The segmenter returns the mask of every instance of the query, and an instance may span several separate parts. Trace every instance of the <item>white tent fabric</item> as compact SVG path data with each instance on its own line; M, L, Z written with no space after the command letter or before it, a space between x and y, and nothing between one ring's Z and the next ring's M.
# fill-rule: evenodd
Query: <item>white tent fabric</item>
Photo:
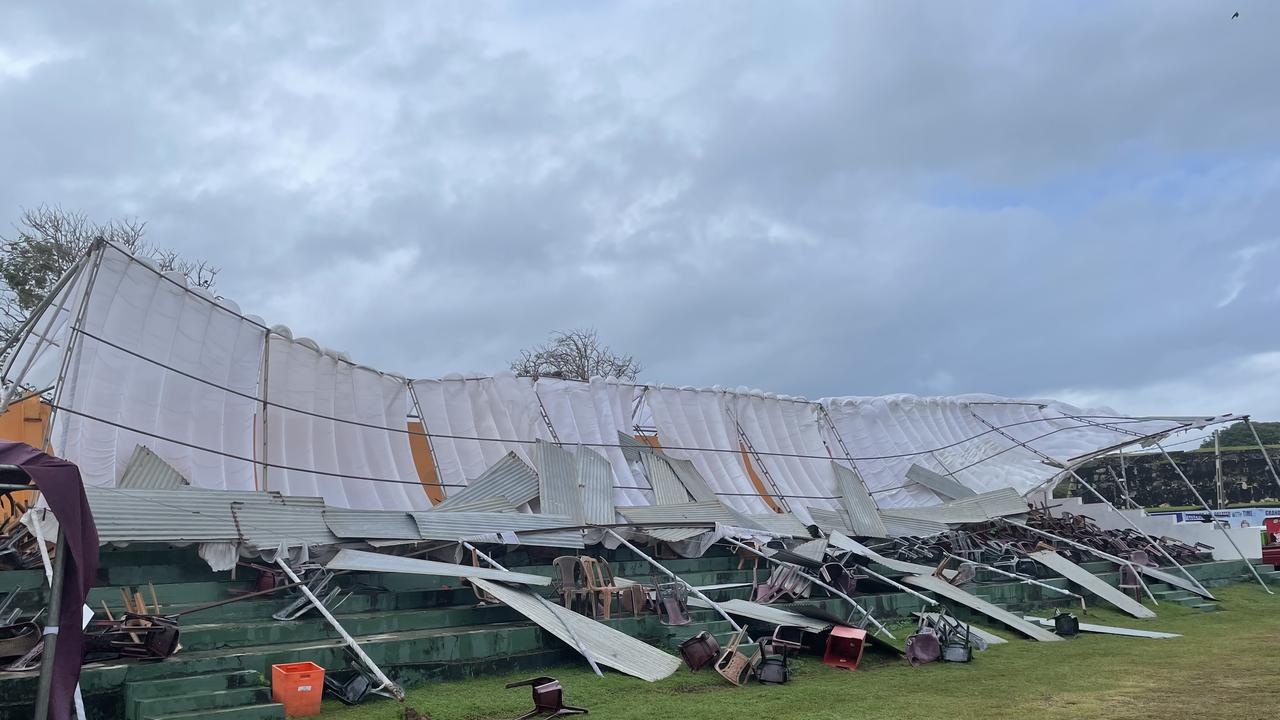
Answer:
M49 302L48 306L36 320L26 341L16 347L7 360L7 376L21 374L24 382L30 389L37 391L52 387L57 379L64 355L72 334L72 322L81 307L91 274L89 264L85 263L75 270L75 274ZM14 387L10 399L21 396L19 389Z
M643 472L630 466L618 445L618 432L632 434L631 412L638 389L634 384L620 383L614 379L594 378L587 383L543 378L537 381L535 389L561 443L589 443L591 449L608 459L612 468L615 504L619 506L649 505L654 503L653 491L633 488L647 488L649 484Z
M406 427L409 388L405 379L355 365L332 351L321 350L313 341L272 334L268 348L266 394L269 403L265 427L260 433L266 440L268 463L298 469L266 468L265 488L289 495L320 496L330 505L353 509L426 510L431 505L417 476L406 432L397 431Z
M533 466L532 446L525 441L551 439L539 412L532 380L505 374L482 378L467 378L454 374L441 379L414 380L412 384L426 432L431 434L430 440L440 480L445 486L446 496L479 476L512 451L528 465ZM462 438L499 438L508 442L499 442L463 439Z
M79 466L88 484L114 487L137 445L146 445L197 487L245 490L255 488L253 464L153 437L148 433L244 458L253 457L253 423L264 330L238 315L238 308L198 290L189 290L180 273L162 273L112 247L104 248L81 327L89 333L156 362L148 362L82 334L76 341L58 399L69 411L57 412L52 437L53 449ZM233 389L238 395L188 377L182 373ZM143 432L122 429L107 423L114 423ZM180 372L165 369L156 363L172 366Z
M286 328L269 334L258 318L242 316L234 304L187 286L179 273L164 273L112 246L101 247L32 325L33 331L12 351L4 380L44 388L53 383L64 364L52 437L53 450L78 463L90 485L115 485L136 445L145 445L199 487L242 490L265 487L289 494L322 496L335 507L420 510L430 507L414 467L405 427L412 389L432 446L441 483L463 486L511 452L532 466L531 441L558 439L566 445L581 443L608 458L618 506L653 503L644 473L611 444L638 426L654 428L671 459L687 460L731 509L753 514L772 511L746 472L739 429L762 456L749 461L764 483L773 483L792 511L804 517L804 507L839 509L830 457L845 463L842 441L881 508L930 506L943 500L905 475L913 463L946 476L979 493L1011 487L1023 495L1043 487L1062 471L1017 443L1023 442L1063 462L1141 436L1181 428L1181 421L1123 418L1108 409L1084 410L1053 401L1018 401L983 395L931 398L908 396L830 398L813 402L755 391L638 386L603 378L584 383L499 376L408 381L356 365L308 340L293 340ZM72 332L71 324L83 306L82 330L107 342ZM273 406L262 416L262 392ZM976 414L1014 438L992 430Z
M817 405L802 399L761 393L740 391L724 394L724 401L742 427L744 433L760 456L760 463L767 467L771 476L781 489L791 510L804 522L810 522L805 507L839 509L838 492L829 453L822 434Z
M660 386L650 388L644 396L665 451L671 457L689 460L726 505L742 513L768 513L773 509L760 497L743 464L739 434L726 409L726 393L717 390ZM709 449L702 451L671 449L680 447Z
M1180 423L1168 420L1136 420L1117 418L1115 412L1105 408L1084 410L1056 401L1024 401L985 395L930 397L897 395L880 397L846 397L821 399L850 453L857 459L857 467L878 504L883 508L928 506L945 500L923 486L906 480L907 471L913 463L950 477L978 493L1010 487L1025 495L1055 478L1062 470L1044 463L1040 457L1017 444L1026 443L1060 462L1122 442L1135 440L1134 434L1156 433L1177 428ZM1119 430L1100 427L1067 416L1085 416L1094 423L1117 423ZM975 417L974 413L1018 440L1014 443Z

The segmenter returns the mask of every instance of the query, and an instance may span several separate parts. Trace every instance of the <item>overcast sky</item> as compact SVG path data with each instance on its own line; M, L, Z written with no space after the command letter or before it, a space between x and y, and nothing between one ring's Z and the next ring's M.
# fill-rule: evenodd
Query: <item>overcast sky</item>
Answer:
M222 266L218 291L253 312L376 367L419 377L496 370L554 329L595 326L608 343L643 360L647 382L755 387L803 396L983 392L1104 403L1131 413L1247 412L1280 419L1280 2L1134 2L1130 3L568 3L5 3L0 9L0 219L9 224L25 207L54 202L104 220L131 215L149 222L149 239Z

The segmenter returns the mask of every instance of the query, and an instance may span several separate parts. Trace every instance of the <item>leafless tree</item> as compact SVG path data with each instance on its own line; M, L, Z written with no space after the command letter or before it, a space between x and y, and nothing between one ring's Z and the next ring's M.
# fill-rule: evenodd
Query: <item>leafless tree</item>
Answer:
M591 328L553 332L549 343L530 349L522 350L519 358L511 363L510 369L518 375L536 378L551 377L578 380L586 380L594 376L613 377L633 382L643 368L632 356L617 354L599 341L597 330Z
M0 335L10 337L27 315L48 293L56 282L95 241L103 239L120 246L135 255L151 259L163 270L175 270L183 273L191 284L208 289L214 286L218 270L202 260L194 261L182 258L174 251L154 246L145 241L146 223L135 219L113 220L101 225L92 221L83 213L68 211L58 206L41 206L23 211L15 227L16 234L11 237L0 235Z

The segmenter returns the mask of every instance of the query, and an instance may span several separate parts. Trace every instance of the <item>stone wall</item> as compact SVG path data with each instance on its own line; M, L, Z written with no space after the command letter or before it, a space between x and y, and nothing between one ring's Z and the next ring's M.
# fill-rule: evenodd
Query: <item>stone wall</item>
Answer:
M1198 501L1161 454L1157 452L1124 456L1124 462L1129 491L1135 502L1144 507L1175 506L1199 506ZM1261 450L1228 450L1222 453L1224 491L1228 504L1269 502L1280 502L1280 487L1271 475ZM1171 452L1169 453L1210 506L1216 506L1215 457L1212 451ZM1082 467L1078 472L1092 486L1114 503L1120 505L1120 491L1107 468L1117 476L1121 474L1119 457L1111 456ZM1094 495L1070 478L1061 485L1057 494L1095 501ZM1272 460L1280 470L1280 449L1268 448Z

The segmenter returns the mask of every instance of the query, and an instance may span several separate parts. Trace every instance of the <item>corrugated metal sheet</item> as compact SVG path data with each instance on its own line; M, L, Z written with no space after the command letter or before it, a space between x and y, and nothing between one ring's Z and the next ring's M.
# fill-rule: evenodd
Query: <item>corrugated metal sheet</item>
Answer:
M448 507L438 506L432 511L441 512L491 512L495 513L506 512L517 512L519 508L504 496L496 496L487 498L470 500L463 500Z
M1004 488L933 506L910 508L899 508L882 510L880 515L897 519L913 519L952 524L985 522L991 519L1026 513L1028 509L1026 501L1012 488Z
M979 639L988 645L1003 644L1008 642L1006 639L971 624L965 623L971 636ZM927 612L916 612L912 614L917 617L923 617L929 620L936 622L939 617L939 613Z
M698 502L718 502L718 497L697 470L692 461L679 459L664 455L672 469L690 495Z
M592 524L613 524L616 519L613 497L612 483L613 479L612 467L606 458L586 447L579 447L576 452L577 460L577 479L580 501L584 522Z
M912 518L896 517L891 515L881 514L881 520L890 538L905 537L923 537L940 534L951 530L947 524L928 520L921 520Z
M810 537L807 526L792 513L760 513L743 515L755 525L767 531L778 535L802 538Z
M938 494L946 498L955 499L972 496L976 493L952 478L942 475L917 464L912 464L906 474L906 479L923 485Z
M323 511L318 507L281 505L252 502L232 502L231 507L232 513L244 542L249 546L262 549L274 548L283 544L289 547L336 544L339 540L329 529L325 521Z
M576 530L567 530L563 531L533 532L521 532L516 535L521 544L535 546L580 549L585 547L583 532Z
M837 489L841 497L839 501L847 516L848 525L853 534L859 536L882 538L890 537L881 519L876 505L857 472L833 460L833 465Z
M718 604L723 610L733 615L775 625L797 626L815 634L824 632L832 627L832 623L826 622L777 607L755 603L740 599L732 599ZM708 604L691 595L688 600L689 606L709 608Z
M180 473L148 448L142 445L137 445L119 481L118 487L134 489L169 489L185 487L191 484Z
M829 542L826 538L817 538L798 545L788 551L792 554L815 561L823 561Z
M658 540L666 542L677 542L684 541L711 531L711 528L705 527L665 527L663 528L648 528L643 530L644 533Z
M369 510L357 510L327 507L323 512L324 521L332 533L339 538L352 539L402 540L421 540L416 521L406 512Z
M848 537L838 532L832 532L829 537L830 544L836 547L900 573L917 574L928 574L933 572L934 568L927 566L886 557Z
M515 513L437 512L415 512L411 514L418 526L418 531L423 539L433 540L456 541L482 534L508 532L533 531L573 526L577 524L570 517L539 514Z
M546 586L551 585L551 577L506 571L413 558L408 558L378 553L348 549L343 549L325 565L328 570L343 570L398 573L453 577L478 578L529 585Z
M740 527L759 529L744 516L731 510L717 501L669 505L639 506L619 507L618 511L631 522L640 524L651 523L704 523L711 524L720 523Z
M534 457L538 476L540 508L543 513L566 516L574 519L574 524L584 523L582 503L578 492L577 473L577 463L573 454L558 445L540 440L535 444Z
M648 452L640 456L647 477L655 495L655 505L670 505L687 503L691 501L691 497L688 493L666 458L656 453Z
M666 678L675 673L681 666L681 660L637 639L555 604L544 601L526 590L482 579L474 579L473 583L575 649L578 641L586 646L599 664L608 666L626 674L652 682Z
M849 526L847 515L844 510L808 507L807 509L813 522L822 531L828 533L835 531L846 532L852 532Z
M920 589L929 591L939 596L960 604L985 615L1020 633L1039 641L1060 641L1060 637L1007 611L1000 608L995 605L930 574L917 574L904 577L902 582Z
M85 487L86 493L101 542L167 541L234 542L240 539L231 511L231 502L283 505L282 497L274 493L225 491L191 488L164 490Z
M1124 612L1138 618L1153 618L1156 614L1116 588L1111 586L1080 566L1050 550L1042 550L1028 554L1030 558L1043 565L1080 586Z
M447 498L433 509L451 509L458 505L495 497L504 497L514 505L519 506L529 502L538 495L538 475L515 452L510 452L478 477L470 481L467 486L455 492L451 492Z
M654 449L653 447L636 439L632 436L622 432L618 432L618 438L621 452L628 463L640 462L643 457L653 453Z
M1101 625L1086 623L1079 623L1079 629L1082 631L1132 637L1136 637L1152 639L1169 639L1183 636L1180 634L1170 633ZM1055 627L1053 619L1024 616L1025 620L1047 627Z

